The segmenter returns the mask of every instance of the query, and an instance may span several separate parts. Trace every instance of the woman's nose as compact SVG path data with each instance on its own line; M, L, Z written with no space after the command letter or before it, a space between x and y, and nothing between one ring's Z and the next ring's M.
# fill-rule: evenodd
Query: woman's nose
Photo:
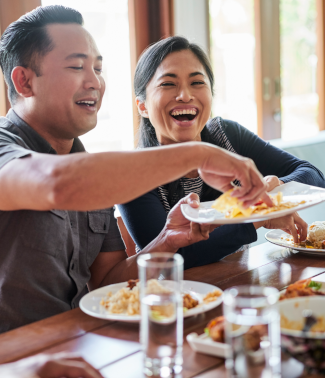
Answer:
M193 97L189 88L185 87L181 87L179 91L176 98L177 101L188 102L192 100L193 98Z

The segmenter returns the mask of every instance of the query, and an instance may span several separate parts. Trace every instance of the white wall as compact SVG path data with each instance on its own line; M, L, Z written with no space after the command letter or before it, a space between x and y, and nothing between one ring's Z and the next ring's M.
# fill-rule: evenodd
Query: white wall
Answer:
M179 35L183 36L187 38L192 42L198 44L209 55L209 31L208 0L174 0L174 21L175 35Z

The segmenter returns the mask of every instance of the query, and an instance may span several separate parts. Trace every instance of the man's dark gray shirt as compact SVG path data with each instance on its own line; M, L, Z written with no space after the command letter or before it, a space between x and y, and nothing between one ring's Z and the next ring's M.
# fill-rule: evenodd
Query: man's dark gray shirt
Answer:
M122 240L113 214L114 210L110 208L105 210L82 212L58 210L42 211L21 210L17 211L0 211L0 333L77 307L80 299L87 291L86 285L90 278L90 267L100 252L108 252L125 249L124 244ZM52 154L56 154L55 149L11 110L6 117L0 117L0 169L13 159L30 156L33 152ZM76 137L70 153L76 153L85 151L81 141Z

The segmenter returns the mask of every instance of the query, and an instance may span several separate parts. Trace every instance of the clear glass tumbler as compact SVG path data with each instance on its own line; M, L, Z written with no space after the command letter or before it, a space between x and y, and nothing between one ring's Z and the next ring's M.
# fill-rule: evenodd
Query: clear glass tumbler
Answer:
M277 305L279 293L277 289L269 287L253 286L239 286L228 289L224 292L224 301L223 308L225 319L226 342L231 346L231 352L229 356L226 360L226 366L229 377L253 378L276 378L281 377L281 357L280 334L280 319Z
M144 353L144 373L151 377L155 376L162 377L176 376L182 371L183 317L183 302L181 294L181 281L183 277L183 257L177 254L165 253L152 253L150 254L140 255L137 260L139 272L141 309L140 340Z

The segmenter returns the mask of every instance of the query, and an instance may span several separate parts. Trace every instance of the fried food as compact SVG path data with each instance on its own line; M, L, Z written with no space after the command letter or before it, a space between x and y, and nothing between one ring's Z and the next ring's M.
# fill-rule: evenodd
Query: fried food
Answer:
M198 306L199 302L193 298L190 294L186 293L183 297L183 307L189 309L194 308Z
M221 195L213 204L212 207L218 211L224 213L226 218L248 217L254 214L265 215L269 213L292 208L304 203L306 201L296 202L283 202L283 197L282 192L278 192L275 196L270 196L274 204L274 207L269 207L261 200L259 201L253 206L246 208L243 207L243 202L239 201L237 197L232 197L231 194L234 189L230 189L230 190Z
M218 290L213 290L215 291L210 292L203 298L203 302L205 303L209 303L215 301L220 297L222 293Z
M267 335L267 325L255 325L251 326L245 334L243 334L244 345L247 350L256 351L260 348L260 343L265 335ZM206 327L205 332L210 336L213 341L224 343L225 341L225 316L220 316L211 320Z
M225 320L224 316L220 316L216 318L211 320L207 325L206 329L205 330L209 335L212 339L214 341L224 343L225 341Z
M267 329L267 325L261 324L263 325L254 325L249 328L249 329L243 336L244 341L245 349L249 351L256 351L260 349L260 342L262 341L263 337L267 335L268 331Z
M131 290L136 286L139 281L139 279L131 279L127 281L129 282L128 283L127 287Z
M325 292L321 291L320 290L321 286L317 282L313 281L310 279L306 279L304 280L300 280L288 286L285 292L280 297L280 301L285 299L298 297L309 296L314 296L318 295L325 296Z

